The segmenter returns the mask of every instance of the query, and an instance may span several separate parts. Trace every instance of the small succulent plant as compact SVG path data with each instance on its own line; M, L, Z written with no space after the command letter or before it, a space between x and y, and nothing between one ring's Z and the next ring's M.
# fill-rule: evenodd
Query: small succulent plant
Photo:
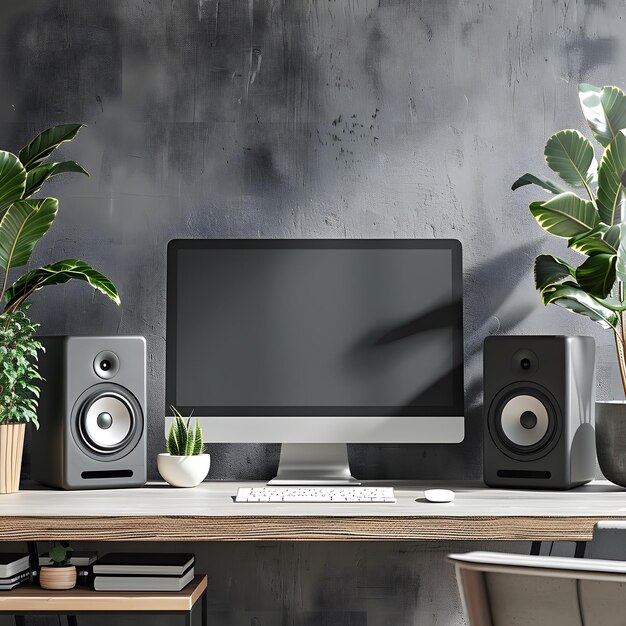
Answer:
M175 418L171 426L166 441L166 449L169 454L173 456L194 456L202 454L204 450L203 437L201 428L197 419L194 427L190 425L191 416L185 419L175 407L171 407Z

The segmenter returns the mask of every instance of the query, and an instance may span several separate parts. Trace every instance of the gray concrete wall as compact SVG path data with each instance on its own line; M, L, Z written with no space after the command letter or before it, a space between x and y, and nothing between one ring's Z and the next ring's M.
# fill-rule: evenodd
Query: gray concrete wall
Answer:
M541 149L550 133L567 127L584 128L575 93L578 82L626 84L623 3L606 0L293 0L196 0L24 0L0 4L0 146L16 150L35 133L58 122L81 121L89 125L63 154L85 164L92 178L63 177L48 186L48 193L61 199L60 217L34 256L33 264L68 257L85 258L116 281L124 302L120 309L80 284L57 287L35 297L32 313L47 333L138 333L147 336L149 352L150 474L155 477L155 454L162 450L165 338L165 244L175 237L457 237L465 250L467 437L459 446L354 446L351 451L353 470L362 477L481 477L480 377L482 340L489 333L586 333L597 338L599 397L619 395L611 337L566 311L543 308L533 287L531 267L538 251L560 252L564 246L544 236L525 206L539 191L510 192L510 184L522 172L545 172ZM275 445L210 446L213 479L269 477L276 468L278 449ZM459 624L457 606L421 617L419 624ZM265 624L305 624L307 620L292 616L278 619L254 617L236 623ZM362 624L366 621L331 617L316 624ZM414 602L401 607L407 624L419 613ZM328 568L339 567L340 554L323 550ZM384 623L372 613L367 624ZM380 561L393 568L393 557ZM281 568L279 557L268 568Z

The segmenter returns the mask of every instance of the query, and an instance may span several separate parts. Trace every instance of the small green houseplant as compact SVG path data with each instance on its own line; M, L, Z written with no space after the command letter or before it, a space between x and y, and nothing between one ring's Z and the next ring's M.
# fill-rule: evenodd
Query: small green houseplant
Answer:
M180 487L194 487L201 483L207 476L210 468L210 455L204 453L204 447L202 431L197 420L194 426L191 425L191 417L185 419L176 408L172 407L174 417L166 439L166 453L159 454L157 458L157 464L160 474L170 485Z
M46 286L62 284L72 280L85 281L118 304L120 300L115 286L109 279L82 260L66 259L28 271L11 281L15 269L28 264L35 246L48 231L57 217L59 202L55 197L33 198L51 177L70 172L88 175L87 171L75 161L54 162L48 159L61 144L72 140L84 125L69 124L52 127L42 132L16 154L0 149L0 304L3 308L0 318L0 355L2 371L0 385L0 493L10 493L18 489L24 434L24 423L34 423L36 427L36 399L38 395L36 356L40 346L31 338L37 327L26 316L26 303L35 292Z
M71 589L76 585L77 577L76 567L71 564L71 555L73 550L69 545L64 542L54 542L53 546L50 550L48 554L51 564L40 567L39 579L40 585L43 589L53 590L64 590Z
M577 130L563 130L552 135L545 144L544 154L547 164L562 180L556 181L526 173L513 184L513 190L528 184L538 185L551 195L550 199L531 202L530 211L541 227L549 233L565 240L569 249L580 255L581 262L573 264L549 254L542 254L535 260L535 283L545 305L555 304L587 317L613 333L622 387L626 394L626 304L625 290L626 276L626 95L620 88L613 86L598 87L581 83L578 93L582 111L592 135L601 147L599 164L596 159L592 143ZM597 456L602 473L611 481L626 487L626 403L622 401L596 402L595 409L595 431ZM591 399L580 398L580 402L585 403ZM571 189L582 191L582 196Z

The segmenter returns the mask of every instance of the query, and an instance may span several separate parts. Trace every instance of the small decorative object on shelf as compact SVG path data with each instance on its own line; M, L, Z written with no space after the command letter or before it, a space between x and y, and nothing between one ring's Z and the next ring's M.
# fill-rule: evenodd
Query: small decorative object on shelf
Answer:
M549 233L566 240L570 249L581 254L584 260L580 265L574 266L550 254L542 254L535 260L535 282L545 305L553 303L589 318L614 334L617 359L623 388L626 394L626 300L624 286L626 282L626 95L619 87L607 86L601 88L582 83L578 90L582 111L592 134L603 150L598 165L591 142L577 130L563 130L552 135L545 144L544 154L547 164L564 182L554 181L526 173L513 184L512 190L533 183L551 194L550 199L532 202L529 209L541 227ZM626 434L626 403L622 400L617 402L596 402L596 445L600 467L611 481L626 487L626 465L622 443ZM571 188L582 189L583 197L573 192Z
M73 550L70 556L70 564L76 566L77 576L77 586L86 586L93 584L93 576L92 567L98 557L98 553L94 551L79 551ZM52 563L49 553L40 554L38 563L39 567L51 565Z
M67 590L75 587L77 580L77 571L75 566L71 564L71 555L74 549L60 542L55 542L48 554L50 560L53 564L40 567L39 579L40 585L43 589L54 590Z
M210 455L203 453L204 448L202 432L197 420L194 427L190 426L191 416L185 420L173 406L174 420L170 428L166 441L167 453L158 454L157 461L158 470L163 479L173 486L180 487L194 487L200 484L207 476L210 468Z
M38 395L36 357L40 347L31 337L37 327L26 318L26 302L34 292L46 286L62 284L72 280L83 280L119 304L120 300L114 285L110 280L81 260L67 259L28 271L11 284L8 276L14 269L28 264L35 246L48 231L57 216L59 201L55 198L32 198L50 177L69 172L88 174L84 168L74 161L52 162L46 161L62 143L71 141L82 128L83 124L66 124L47 129L37 136L16 154L0 149L0 267L2 278L0 289L0 305L5 308L0 317L0 359L3 363L0 384L0 493L12 493L18 491L25 426L28 422L36 424L36 399Z

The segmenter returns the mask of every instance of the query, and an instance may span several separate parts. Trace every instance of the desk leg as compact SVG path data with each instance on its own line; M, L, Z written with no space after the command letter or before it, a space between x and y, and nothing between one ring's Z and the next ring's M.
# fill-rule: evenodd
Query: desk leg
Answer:
M584 558L587 545L587 542L583 541L578 541L576 542L575 553L575 558Z
M25 616L23 615L14 615L14 618L15 626L25 626Z
M540 541L532 541L531 546L530 555L538 555L540 554L542 542Z
M201 602L201 620L202 618L201 626L207 626L208 618L208 596L206 588L202 595Z

